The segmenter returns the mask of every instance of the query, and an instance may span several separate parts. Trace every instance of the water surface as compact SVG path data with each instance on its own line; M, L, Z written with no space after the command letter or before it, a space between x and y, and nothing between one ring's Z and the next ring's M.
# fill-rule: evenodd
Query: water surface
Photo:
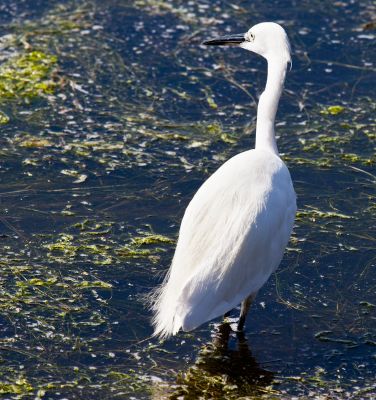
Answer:
M284 398L329 395L333 398L372 398L376 397L375 274L376 207L375 198L375 7L372 2L284 1L207 1L109 0L43 1L8 1L0 14L0 76L1 90L0 235L1 254L0 319L1 336L0 391L6 399L27 396L42 398L87 398L87 393L104 398L227 398ZM293 62L279 110L277 126L279 151L290 169L298 197L298 212L293 237L279 269L260 292L247 321L244 339L222 331L223 347L212 348L216 320L189 334L182 333L164 343L151 338L150 315L141 298L160 282L169 265L183 211L200 184L228 158L253 146L257 99L267 78L264 60L238 49L206 48L199 43L218 34L245 31L256 22L275 20L284 25L292 42Z

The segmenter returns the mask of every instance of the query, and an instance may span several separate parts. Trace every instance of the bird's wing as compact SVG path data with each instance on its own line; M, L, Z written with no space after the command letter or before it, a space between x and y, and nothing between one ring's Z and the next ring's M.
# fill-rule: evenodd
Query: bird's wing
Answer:
M159 310L163 310L163 318L174 321L176 331L181 325L184 330L191 330L202 323L227 311L235 306L248 295L262 286L280 261L291 230L283 234L279 233L284 224L287 199L283 192L284 186L289 185L287 192L293 191L287 169L279 159L271 154L265 159L263 154L248 151L235 156L226 163L203 184L187 207L181 226L178 243L170 272L160 298ZM274 238L274 232L283 237Z

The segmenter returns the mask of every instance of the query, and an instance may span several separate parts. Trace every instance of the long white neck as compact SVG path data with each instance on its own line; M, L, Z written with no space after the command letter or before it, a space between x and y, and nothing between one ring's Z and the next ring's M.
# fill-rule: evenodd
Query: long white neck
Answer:
M282 93L286 73L287 63L280 60L272 59L268 59L268 71L266 87L264 91L260 97L257 112L256 137L255 149L264 149L272 152L278 156L278 150L276 142L274 127L276 112L277 112L279 100Z

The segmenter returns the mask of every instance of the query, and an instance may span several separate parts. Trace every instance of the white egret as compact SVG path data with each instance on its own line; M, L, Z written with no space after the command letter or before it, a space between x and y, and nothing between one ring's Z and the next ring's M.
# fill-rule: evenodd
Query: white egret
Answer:
M276 23L265 22L253 26L247 33L239 35L228 35L204 42L205 45L235 45L263 56L267 60L268 72L266 87L260 97L257 112L256 139L255 148L241 153L231 158L203 183L187 207L181 225L177 244L171 267L162 285L154 292L153 301L155 335L167 337L181 330L190 331L212 319L225 314L241 303L241 309L238 330L242 330L248 310L257 293L280 263L291 233L296 211L296 197L289 171L279 156L274 131L275 118L286 74L287 64L291 62L289 41L284 29Z

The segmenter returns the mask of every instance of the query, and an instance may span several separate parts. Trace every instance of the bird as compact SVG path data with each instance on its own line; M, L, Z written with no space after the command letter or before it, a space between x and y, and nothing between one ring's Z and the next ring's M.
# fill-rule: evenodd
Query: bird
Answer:
M235 155L218 168L199 188L186 208L181 224L175 251L170 268L162 284L154 290L151 296L151 306L153 314L154 335L163 340L182 331L188 332L217 317L228 316L231 310L241 304L237 331L243 331L247 313L260 288L264 285L280 263L291 235L296 213L296 196L289 170L279 156L274 127L278 104L282 93L288 66L291 62L291 52L288 37L283 27L273 22L261 22L252 27L244 34L226 35L202 42L207 46L236 46L262 56L267 60L267 78L265 88L258 100L255 147Z

